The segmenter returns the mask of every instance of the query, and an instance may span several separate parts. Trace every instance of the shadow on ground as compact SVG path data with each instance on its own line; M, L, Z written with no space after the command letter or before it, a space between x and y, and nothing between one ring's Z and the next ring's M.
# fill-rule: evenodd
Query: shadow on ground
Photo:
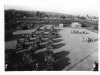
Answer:
M5 38L5 42L11 41L19 39L22 39L23 38L23 34L15 34L17 35L12 35L14 36L10 37ZM33 37L33 38L37 38L37 35ZM32 41L32 40L31 39L31 41Z
M70 64L72 64L67 61L71 60L67 57L55 63L54 68L55 71L60 71L64 69L64 68Z
M54 36L54 39L57 39L63 37L58 34L55 38Z
M55 53L54 56L55 61L54 70L57 71L63 70L64 68L70 64L69 61L71 60L67 57L66 56L71 52L65 51L60 51L62 52Z
M56 29L56 32L59 32L63 29Z
M53 41L55 42L53 43L57 43L63 41L62 39L58 39Z
M15 35L11 36L13 37L9 37L5 38L5 42L11 41L23 38L22 35L23 34L19 34Z
M55 60L58 60L63 58L70 53L67 51L61 51L54 54L54 56Z
M27 71L31 71L35 69L35 64L38 63L39 65L39 70L41 71L45 69L46 67L46 62L44 60L45 55L45 51L41 51L43 52L35 53L35 55L33 57L34 61L35 59L37 60L29 64L23 66L19 65L16 67L15 68L12 66L16 66L20 61L21 63L22 58L24 53L27 53L25 52L20 53L16 54L15 59L16 57L16 59L12 61L11 66L12 67L14 68L8 69L11 71L15 71L15 70L19 71L23 71L23 70ZM66 56L70 53L67 51L60 51L62 52L58 52L54 54L55 63L54 64L54 70L56 71L60 71L64 69L64 68L70 64L69 61L71 60ZM14 59L14 58L13 57L13 59Z
M39 48L37 49L39 50L45 48L46 48L46 44L41 44Z
M66 45L67 44L62 43L58 43L60 44L55 44L54 47L54 49L57 49L62 47Z
M43 43L48 41L46 40L48 39L43 39L42 41Z

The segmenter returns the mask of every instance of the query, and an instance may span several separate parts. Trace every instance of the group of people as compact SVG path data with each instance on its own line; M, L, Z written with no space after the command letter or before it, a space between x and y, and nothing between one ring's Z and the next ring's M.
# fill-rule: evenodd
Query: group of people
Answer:
M97 41L98 39L93 38L89 37L85 38L86 37L82 37L82 42L88 42L88 43Z
M88 32L84 31L79 31L75 30L77 31L73 30L70 32L73 34L90 34Z
M90 37L82 37L81 40L82 38L82 42L88 42L88 43L97 41L99 39L97 39ZM90 34L88 32L84 31L79 31L75 30L77 31L73 30L72 29L71 33L76 34Z

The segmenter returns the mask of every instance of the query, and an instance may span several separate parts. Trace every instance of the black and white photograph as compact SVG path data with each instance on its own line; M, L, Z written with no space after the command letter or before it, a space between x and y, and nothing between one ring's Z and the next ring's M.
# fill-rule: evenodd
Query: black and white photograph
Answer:
M99 71L99 62L98 45L99 37L98 39L99 29L98 19L99 19L97 8L97 4L93 3L93 2L97 0L90 0L86 2L86 0L63 0L32 0L34 1L27 0L31 2L30 3L29 5L26 1L26 4L22 3L22 6L20 2L15 5L16 4L4 4L4 71L6 72L11 71L9 72L16 71Z

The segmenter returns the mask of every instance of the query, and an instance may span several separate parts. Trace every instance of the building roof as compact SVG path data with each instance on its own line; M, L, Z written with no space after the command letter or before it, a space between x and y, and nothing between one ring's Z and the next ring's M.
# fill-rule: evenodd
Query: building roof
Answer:
M74 22L70 25L81 25L81 24L77 22Z

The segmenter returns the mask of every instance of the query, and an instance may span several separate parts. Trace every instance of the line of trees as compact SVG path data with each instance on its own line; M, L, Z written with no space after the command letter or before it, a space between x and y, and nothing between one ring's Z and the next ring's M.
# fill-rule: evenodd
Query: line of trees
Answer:
M20 18L41 18L48 17L48 15L42 12L36 11L38 12L26 11L16 10L10 9L12 10L5 10L5 16L4 14L5 18L5 22L9 22L7 21L12 20Z

